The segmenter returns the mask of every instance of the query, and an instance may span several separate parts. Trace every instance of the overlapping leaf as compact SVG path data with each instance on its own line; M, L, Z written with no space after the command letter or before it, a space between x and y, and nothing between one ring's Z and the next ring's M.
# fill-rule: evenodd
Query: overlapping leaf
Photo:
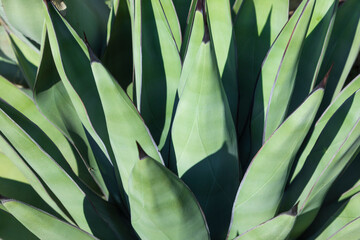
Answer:
M296 74L301 51L311 18L315 2L314 0L303 1L292 17L288 22L272 46L267 55L262 66L260 76L256 86L252 116L251 120L252 156L278 127L282 122L285 116L293 89Z
M131 212L131 220L134 227L141 238L150 240L155 239L172 239L176 240L189 239L210 239L205 218L204 217L202 211L193 194L181 180L157 161L145 155L136 163L131 173L129 183L129 197Z
M249 239L247 240L260 239L268 239L281 240L286 239L291 231L296 219L296 207L285 213L283 213L274 218L259 225L240 235L239 237L235 238L235 240L243 240Z
M360 114L358 110L360 102L359 97L359 89L354 94L349 97L331 117L317 139L306 159L304 166L288 188L284 197L284 209L293 204L299 202L299 216L293 232L293 236L297 236L301 232L313 221L320 207L329 188L336 178L350 161L360 145Z
M1 199L2 204L7 210L10 213L35 235L41 239L46 239L50 238L56 240L67 238L70 236L80 240L98 239L93 236L81 230L75 226L62 221L40 210L23 203L16 201L8 199Z
M237 147L235 129L228 104L216 65L216 60L213 54L212 49L208 40L209 34L206 29L203 40L196 56L195 65L189 74L182 92L175 116L172 131L172 140L176 157L177 172L194 193L203 209L209 225L211 236L214 238L221 238L225 237L231 213L231 208L239 181L239 175L240 169L237 156Z
M306 100L274 133L258 152L250 164L240 185L234 205L231 225L229 231L229 237L233 238L255 226L274 217L278 209L292 163L295 156L311 126L316 114L318 108L321 102L324 90L320 88L311 94Z
M136 143L139 142L152 158L162 163L162 159L148 130L134 105L121 87L116 82L106 69L96 59L92 59L91 65L95 80L96 86L98 90L105 115L106 124L110 135L110 142L116 158L117 170L119 171L123 186L126 192L128 188L128 179L132 169L138 158L138 153ZM117 106L113 104L117 102Z
M239 98L237 113L237 123L238 134L240 138L240 158L244 166L247 166L249 162L250 146L251 141L249 141L250 135L250 126L249 117L251 110L256 83L258 78L262 63L271 45L285 24L288 18L288 8L289 2L285 0L251 0L239 1L235 1L234 10L237 15L234 21L234 30L236 39L237 55L237 62ZM240 4L242 4L239 11Z
M327 72L327 70L333 65L332 71L330 75L322 107L324 109L334 100L343 88L348 75L353 65L360 50L360 3L356 0L348 0L339 9L336 16L334 26L324 58L324 62L321 67L319 77Z
M108 168L113 169L111 165L108 159L103 162L97 162L92 149L88 141L85 130L79 118L68 94L61 80L56 68L51 51L48 35L45 28L41 50L42 54L41 63L37 75L34 90L34 99L41 112L64 134L63 138L69 146L64 153L65 158L73 165L76 164L78 175L94 189L100 187L101 193L108 199L109 193L105 186L104 179L100 171L106 166L110 165ZM112 180L110 175L106 175L105 180L112 182L112 183L107 182L108 189L115 189L110 185L116 185L116 181ZM112 195L119 199L118 191L112 191ZM66 143L56 143L60 147ZM44 133L51 134L45 128ZM37 124L40 126L43 124Z

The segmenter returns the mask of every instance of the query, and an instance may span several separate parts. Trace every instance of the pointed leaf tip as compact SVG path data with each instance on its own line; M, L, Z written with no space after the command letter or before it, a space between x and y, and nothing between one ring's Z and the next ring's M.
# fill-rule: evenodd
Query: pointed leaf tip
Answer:
M323 79L314 90L316 90L320 88L325 89L326 86L331 72L334 65L334 63L333 63L326 74Z
M201 12L202 13L206 12L205 11L205 1L203 0L199 0L197 1L196 10Z
M137 141L136 142L139 154L139 159L142 160L148 157L148 156Z
M207 17L205 5L205 0L198 0L196 7L196 11L197 11L201 12L203 16L204 26L204 33L203 42L205 43L209 42L210 38L210 36L209 29L207 21Z
M299 202L298 202L289 210L288 214L292 216L297 216L298 214L298 208Z
M91 48L91 47L87 39L87 37L85 33L86 32L83 32L84 36L84 40L83 40L86 45L88 49L89 54L91 63L94 62L100 62L100 61L95 54Z

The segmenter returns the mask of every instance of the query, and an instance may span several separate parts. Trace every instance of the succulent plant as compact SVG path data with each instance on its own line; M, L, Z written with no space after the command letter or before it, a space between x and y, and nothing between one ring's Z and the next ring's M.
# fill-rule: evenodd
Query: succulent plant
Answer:
M151 240L230 239L358 239L360 226L360 77L347 78L360 49L360 0L305 0L289 15L289 0L123 0L43 0L0 0L0 239L147 239Z

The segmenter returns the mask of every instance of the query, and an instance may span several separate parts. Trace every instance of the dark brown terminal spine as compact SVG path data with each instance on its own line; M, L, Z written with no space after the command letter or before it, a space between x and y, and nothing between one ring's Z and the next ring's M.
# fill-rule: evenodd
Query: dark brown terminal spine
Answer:
M201 12L203 16L204 24L204 33L203 42L206 43L210 41L210 34L207 20L207 16L205 4L206 4L206 0L199 0L197 1L196 10Z

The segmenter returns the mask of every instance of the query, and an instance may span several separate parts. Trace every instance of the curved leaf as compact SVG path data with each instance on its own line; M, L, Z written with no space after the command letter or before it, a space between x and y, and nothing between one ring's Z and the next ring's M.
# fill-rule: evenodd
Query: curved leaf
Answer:
M237 0L234 6L234 10L237 15L234 21L234 30L236 39L237 55L238 87L239 94L237 114L237 119L236 121L238 134L240 138L239 145L239 157L244 167L248 165L251 159L248 159L250 154L250 123L249 119L256 85L260 70L266 54L288 19L288 10L289 0ZM242 4L240 9L235 10L236 7L241 3Z
M235 129L228 104L216 65L216 60L214 57L209 41L202 43L197 54L195 64L192 71L189 75L183 90L174 119L172 130L172 139L176 157L177 171L179 175L194 193L203 209L209 225L211 235L213 238L220 239L225 237L231 213L231 208L239 182L240 174L240 169L237 154L237 147Z
M109 193L105 185L104 180L101 174L101 166L100 169L88 140L83 126L79 118L68 94L57 71L51 51L47 31L45 28L41 47L42 59L38 71L34 88L34 98L39 109L61 132L68 146L67 151L62 151L66 160L72 165L76 165L76 172L79 177L96 191L108 198ZM54 141L60 150L65 143ZM51 133L44 129L44 132L51 137ZM112 194L116 195L115 190ZM31 120L36 123L32 118Z
M104 55L101 58L104 65L111 73L115 78L123 89L127 89L127 88L133 81L133 72L132 39L127 36L131 36L131 21L127 4L127 1L121 0L116 0L117 7L114 5L111 10L111 14L112 18L109 19L108 28L108 40Z
M47 213L23 203L14 200L6 199L1 199L2 204L7 210L10 213L27 228L35 235L41 239L52 239L56 240L65 239L69 237L81 240L89 239L98 239L74 226L60 220L52 216Z
M273 134L256 155L250 164L240 185L233 208L232 222L229 231L229 237L233 238L255 226L275 216L280 203L287 180L288 174L291 168L292 162L296 154L308 132L321 102L324 90L320 88L311 94L306 100Z
M0 204L0 217L1 221L0 228L0 238L5 240L8 239L15 239L21 236L28 240L38 240L38 238L34 235L20 223L11 215L4 210L1 203Z
M182 181L171 172L158 162L145 155L135 165L131 173L129 183L129 197L131 212L131 218L132 224L142 240L160 239L172 239L176 240L189 239L210 239L205 219L203 215L200 207L192 193Z
M41 179L51 190L55 199L59 201L74 220L79 227L88 232L95 232L99 234L99 237L114 237L113 232L109 231L106 223L101 219L82 189L75 183L76 179L71 172L67 172L60 167L67 167L61 162L61 158L56 159L58 162L51 157L46 152L35 140L40 132L33 126L29 128L30 125L29 120L17 113L3 102L1 100L0 123L0 130L8 140L25 160L28 165L34 170ZM28 133L25 130L29 131L37 131L35 135L33 132ZM93 219L90 221L87 219Z
M282 122L286 113L293 88L300 55L303 44L311 18L315 2L314 0L303 1L292 17L285 26L272 46L267 55L263 63L255 92L254 103L251 121L252 156L260 147L278 127Z
M306 159L304 166L288 188L284 196L283 203L283 210L299 201L299 216L292 235L297 236L313 221L324 199L325 195L336 178L342 171L346 165L350 163L360 144L360 113L358 110L360 106L360 89L349 98L341 106L332 116L319 136Z
M7 19L11 25L23 34L39 44L40 42L43 28L44 20L44 15L42 11L42 2L38 0L1 0Z
M307 34L304 42L304 46L299 61L299 65L296 77L294 89L296 89L293 93L290 101L288 113L289 115L305 99L309 92L311 92L315 86L317 77L326 51L335 20L338 3L338 0L317 0L314 9Z
M324 109L335 99L342 89L344 87L345 81L360 50L360 2L356 0L348 0L339 8L336 16L334 25L326 53L325 52L324 62L321 67L319 76L324 75L333 64L333 67L328 82L324 98L324 102L321 108Z
M173 113L174 104L181 71L181 62L178 41L172 25L177 20L175 11L171 10L171 16L168 15L167 8L173 8L171 0L152 0L142 2L141 48L142 58L141 98L137 105L142 116L160 150L163 148L167 140ZM180 32L179 28L176 32ZM135 85L136 89L139 86Z
M15 160L11 160L4 154L0 152L0 166L1 164L0 173L0 195L10 198L26 202L41 209L53 214L56 214L42 198L37 194L35 190L29 183L24 174L18 168L13 162ZM0 140L4 149L7 147L3 146L4 142ZM7 152L9 155L9 150L7 149L3 152ZM39 181L39 186L43 187ZM37 180L39 179L33 178Z
M360 221L357 220L360 218L360 194L357 194L344 203L338 211L332 216L328 220L325 224L323 228L319 230L320 231L309 239L315 239L315 238L320 240L325 239L336 239L341 234L343 237L345 234L349 234L347 238L341 238L344 239L352 239L355 237L359 236L360 231L350 231L355 229L349 226L353 224L359 227ZM336 238L331 238L333 234L335 236L339 234Z
M202 41L204 34L205 31L204 26L204 18L203 13L199 10L201 9L197 9L195 12L194 18L192 23L190 23L191 25L191 30L188 44L186 50L186 54L184 60L180 78L178 86L178 94L180 99L182 94L182 93L186 83L188 76L192 73L194 65L195 65L196 61L196 57Z
M138 159L138 152L136 142L139 142L149 154L152 158L162 163L162 159L148 130L134 105L121 87L116 82L106 69L102 65L101 63L93 59L91 65L97 87L105 114L106 126L107 124L111 145L116 159L117 169L120 173L121 180L126 193L128 192L128 181L131 171Z
M360 75L352 81L348 85L337 97L332 103L324 112L320 118L316 123L309 139L305 148L302 152L296 164L296 166L291 178L291 182L294 180L301 170L307 158L319 137L322 131L325 127L331 118L347 99L351 97L356 91L360 89Z
M113 160L111 157L109 138L105 122L105 118L99 95L97 91L95 81L93 77L86 45L60 14L56 10L52 4L44 3L44 8L46 21L46 25L49 36L49 40L54 61L62 82L69 96L79 118L86 129L108 158Z
M238 237L233 240L244 240L249 239L247 240L260 239L266 239L281 240L286 239L291 231L296 219L296 209L293 209L288 212L283 213L253 228L242 234Z
M22 71L25 78L30 88L33 88L35 80L37 69L40 63L40 55L37 49L35 49L29 45L28 45L19 38L14 34L10 32L8 33L9 37L15 53L19 66Z
M209 27L212 42L219 72L228 101L231 113L235 121L237 116L238 94L238 89L236 65L237 65L236 58L235 41L232 21L231 17L230 4L229 0L214 0L200 1L197 3L205 2L204 10L208 18L206 23Z

